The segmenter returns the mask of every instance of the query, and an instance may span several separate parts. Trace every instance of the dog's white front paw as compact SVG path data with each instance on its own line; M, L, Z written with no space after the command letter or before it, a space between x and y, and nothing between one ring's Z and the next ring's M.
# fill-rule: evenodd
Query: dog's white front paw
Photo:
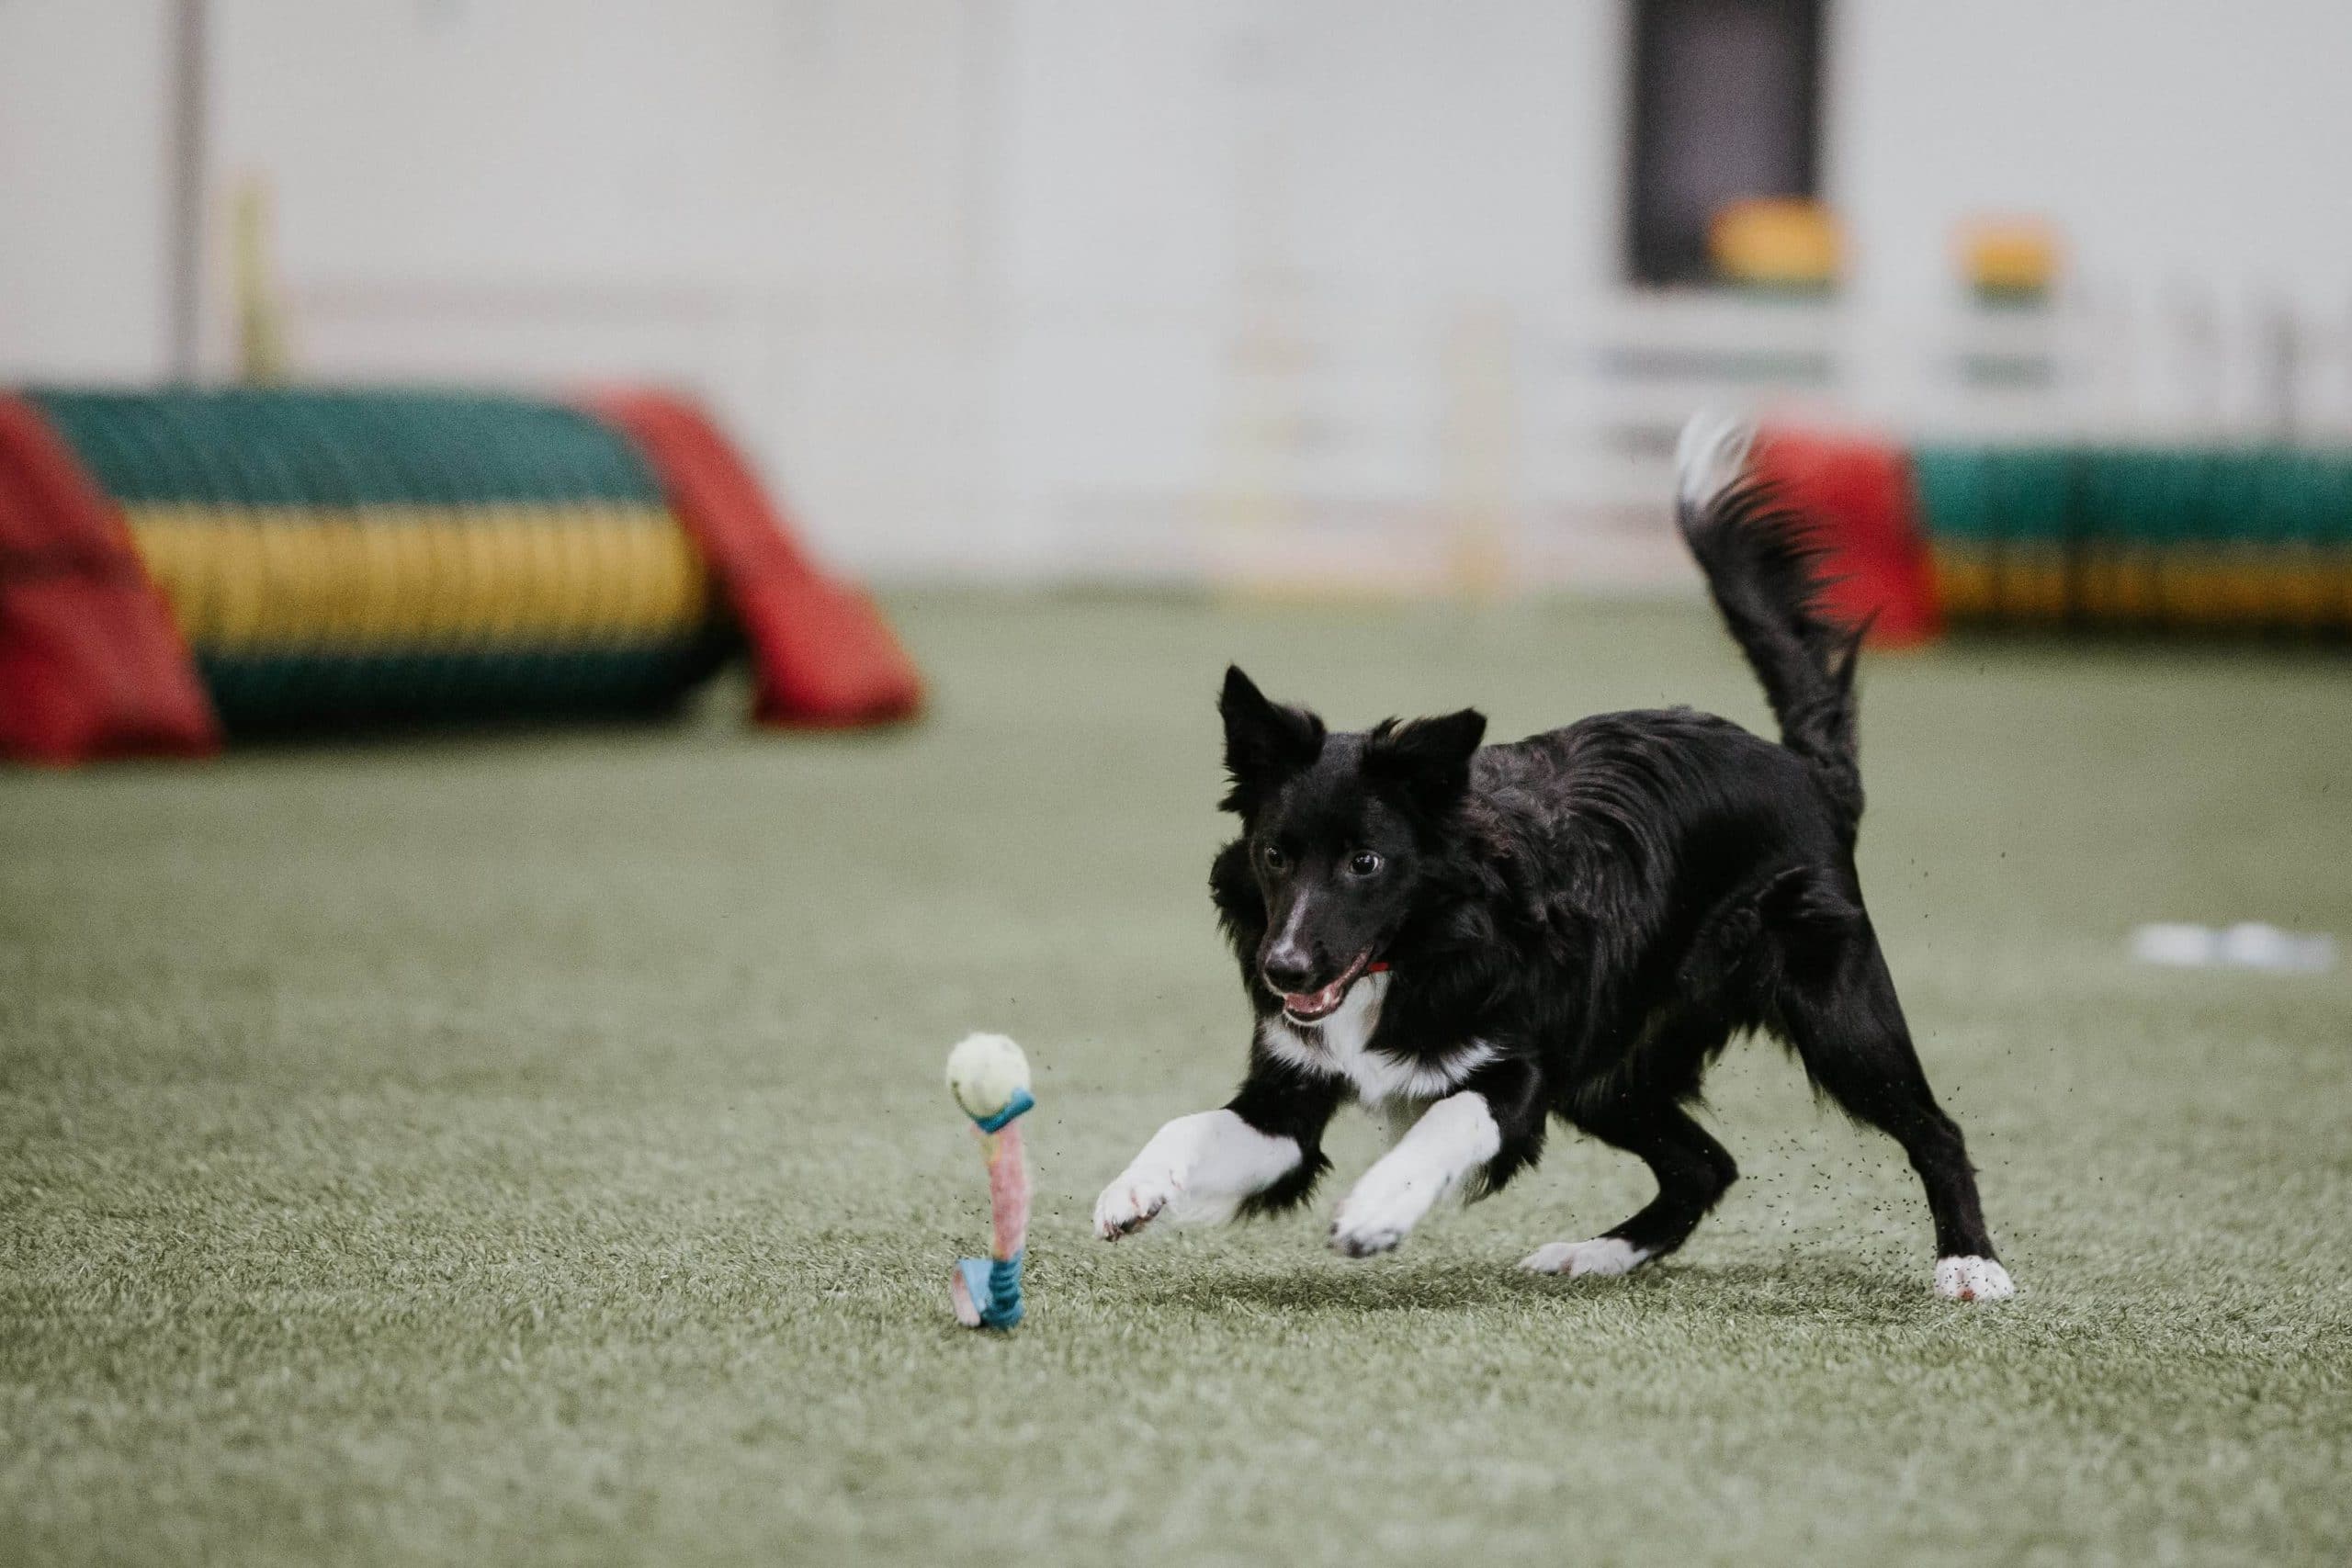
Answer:
M1296 1168L1302 1155L1294 1138L1261 1132L1227 1108L1179 1117L1165 1124L1099 1197L1094 1214L1096 1234L1108 1241L1133 1234L1158 1217L1175 1224L1227 1222L1250 1199Z
M1153 1168L1138 1166L1131 1168L1109 1185L1099 1197L1094 1209L1094 1229L1102 1239L1114 1241L1140 1231L1181 1194L1182 1185L1174 1171L1164 1167Z
M1652 1257L1648 1251L1613 1235L1574 1242L1555 1242L1542 1247L1521 1261L1520 1267L1530 1271L1575 1277L1610 1277L1625 1275Z
M2004 1267L1994 1259L1974 1256L1939 1258L1935 1270L1935 1289L1938 1295L1946 1299L1965 1302L1993 1302L2011 1299L2017 1289Z

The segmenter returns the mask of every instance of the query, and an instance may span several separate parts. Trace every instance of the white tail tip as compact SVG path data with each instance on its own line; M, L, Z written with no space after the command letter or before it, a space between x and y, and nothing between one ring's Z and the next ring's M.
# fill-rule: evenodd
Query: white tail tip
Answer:
M1695 510L1708 507L1744 478L1756 430L1751 420L1714 411L1701 411L1687 422L1678 442L1676 456L1679 499L1683 505Z

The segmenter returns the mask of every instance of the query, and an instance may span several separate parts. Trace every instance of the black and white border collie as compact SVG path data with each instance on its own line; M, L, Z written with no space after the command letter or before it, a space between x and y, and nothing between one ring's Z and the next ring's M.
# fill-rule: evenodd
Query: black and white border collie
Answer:
M1320 1139L1347 1099L1384 1112L1401 1134L1338 1204L1329 1239L1351 1258L1393 1250L1444 1195L1493 1193L1539 1156L1552 1116L1643 1158L1656 1174L1657 1198L1600 1237L1542 1245L1521 1266L1564 1275L1621 1275L1679 1248L1736 1177L1732 1156L1688 1113L1705 1069L1736 1033L1760 1029L1790 1045L1820 1091L1901 1144L1923 1183L1934 1223L1939 1294L1980 1303L2014 1294L1987 1233L1962 1134L1931 1095L1864 905L1852 853L1864 797L1857 762L1854 673L1860 634L1824 615L1811 530L1749 479L1747 426L1701 417L1685 431L1679 453L1679 522L1729 630L1760 679L1781 730L1779 745L1689 708L1606 714L1512 743L1481 746L1486 719L1476 710L1334 734L1311 712L1270 702L1239 669L1228 669L1221 700L1230 790L1223 802L1243 829L1215 858L1210 886L1255 1013L1248 1072L1228 1105L1170 1121L1102 1194L1093 1212L1098 1235L1115 1241L1155 1221L1214 1221L1300 1204L1328 1165Z

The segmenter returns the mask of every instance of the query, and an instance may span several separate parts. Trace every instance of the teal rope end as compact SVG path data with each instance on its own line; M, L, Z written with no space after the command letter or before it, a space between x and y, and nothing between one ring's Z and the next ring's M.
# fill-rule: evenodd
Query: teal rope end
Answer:
M964 1258L956 1265L967 1291L978 1313L979 1328L1011 1329L1021 1322L1024 1312L1021 1290L1022 1253L1008 1259Z
M1013 1090L1012 1097L1001 1110L990 1117L973 1119L977 1126L985 1134L994 1134L1018 1117L1035 1107L1036 1102L1027 1088L1020 1088Z

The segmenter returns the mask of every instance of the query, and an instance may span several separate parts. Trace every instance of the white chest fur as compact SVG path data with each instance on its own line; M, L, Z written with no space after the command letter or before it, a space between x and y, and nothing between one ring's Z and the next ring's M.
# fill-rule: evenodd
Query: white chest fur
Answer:
M1394 1101L1427 1102L1449 1093L1474 1069L1498 1055L1487 1042L1473 1039L1435 1057L1402 1058L1369 1048L1392 977L1385 972L1364 976L1353 985L1338 1010L1317 1025L1300 1028L1278 1014L1261 1024L1261 1042L1271 1055L1306 1072L1345 1079L1364 1104L1376 1107Z

